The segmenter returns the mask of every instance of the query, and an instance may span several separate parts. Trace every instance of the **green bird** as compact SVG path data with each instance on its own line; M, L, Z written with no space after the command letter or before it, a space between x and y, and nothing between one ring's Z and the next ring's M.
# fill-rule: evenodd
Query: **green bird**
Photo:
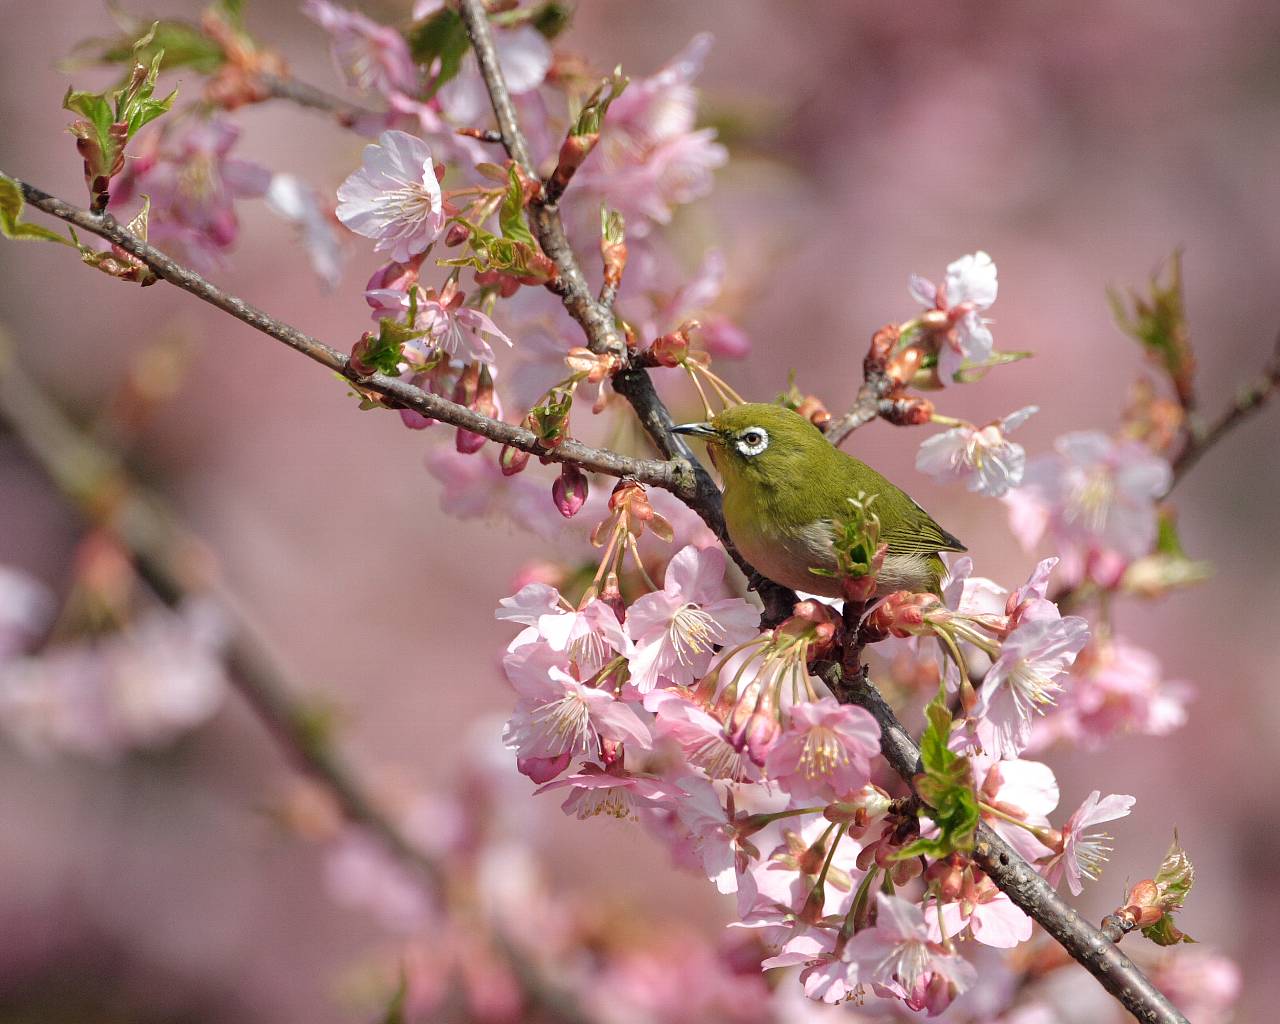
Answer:
M708 422L674 426L676 432L706 439L712 460L724 481L724 512L730 538L744 556L763 576L790 588L830 597L841 597L840 579L809 570L835 571L834 526L837 518L848 512L848 500L862 492L875 498L871 508L880 518L880 540L887 545L886 557L877 577L876 597L902 590L939 594L946 569L939 553L966 551L965 545L941 527L911 497L871 467L834 447L808 419L778 405L753 403L728 408Z

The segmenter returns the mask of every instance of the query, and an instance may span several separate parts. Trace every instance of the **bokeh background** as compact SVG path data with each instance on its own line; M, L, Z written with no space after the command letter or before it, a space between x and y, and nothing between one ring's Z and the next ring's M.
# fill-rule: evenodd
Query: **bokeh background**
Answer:
M1205 409L1217 409L1267 358L1280 319L1280 7L1265 0L895 3L589 0L563 43L601 66L651 72L703 29L718 40L703 77L703 112L733 153L710 199L681 215L691 260L716 237L730 258L726 307L754 340L753 355L725 372L747 397L772 398L792 369L835 410L852 400L869 332L909 311L907 273L938 277L947 260L982 247L1000 264L995 333L1001 348L1034 348L1036 357L945 395L944 412L983 421L1032 402L1043 408L1018 437L1033 454L1066 429L1115 426L1142 355L1111 326L1105 288L1142 282L1180 245ZM137 445L141 462L216 552L222 575L304 688L342 708L341 739L361 766L424 787L456 770L462 734L509 706L490 609L539 542L505 524L445 517L422 455L443 437L404 431L384 416L360 414L328 373L164 284L142 292L80 269L63 250L0 245L0 323L15 338L24 366L85 417L112 393L141 349L172 336L191 343L190 376ZM102 1006L153 1005L157 1020L199 1005L203 1020L350 1020L337 979L384 937L368 919L324 899L318 852L285 836L268 813L290 771L252 715L233 698L212 724L170 751L106 767L90 762L29 760L0 746L0 1003L7 1012L50 991L111 993ZM1080 903L1095 918L1115 905L1125 879L1149 876L1176 825L1200 872L1182 927L1240 960L1246 981L1238 1019L1267 1021L1280 994L1273 934L1280 907L1280 687L1280 542L1280 410L1270 410L1232 434L1177 491L1187 550L1216 564L1215 578L1194 591L1118 612L1123 631L1159 652L1167 673L1199 687L1190 725L1168 740L1132 739L1099 754L1055 753L1067 810L1095 787L1137 795L1135 814L1116 825L1115 860ZM60 102L69 80L54 64L82 38L112 30L106 10L84 0L5 1L0 51L0 168L75 200L84 186ZM726 913L709 885L671 870L660 847L616 822L569 822L548 797L539 817L561 878L586 894L624 892L656 915L678 915L713 933ZM233 291L343 348L368 325L360 290L374 262L364 245L350 245L344 285L329 293L315 280L287 227L249 202L234 263L215 277ZM1023 579L1030 559L1012 542L998 503L934 487L910 467L920 436L876 423L855 436L855 450L908 488L969 544L981 572L1007 582ZM15 444L0 438L0 559L63 589L79 524ZM320 116L270 104L242 111L242 154L331 191L357 162L360 141ZM252 30L281 48L300 77L337 89L323 35L288 3L250 3ZM155 14L195 16L200 5L157 0ZM400 7L367 4L374 16L403 17ZM377 517L376 544L360 528Z

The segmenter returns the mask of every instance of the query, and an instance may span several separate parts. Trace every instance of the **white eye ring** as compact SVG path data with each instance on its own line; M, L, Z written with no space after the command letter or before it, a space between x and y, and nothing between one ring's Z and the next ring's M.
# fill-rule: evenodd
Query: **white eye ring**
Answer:
M735 446L741 455L749 457L758 455L768 448L770 441L768 433L762 427L750 427L739 433L735 440Z

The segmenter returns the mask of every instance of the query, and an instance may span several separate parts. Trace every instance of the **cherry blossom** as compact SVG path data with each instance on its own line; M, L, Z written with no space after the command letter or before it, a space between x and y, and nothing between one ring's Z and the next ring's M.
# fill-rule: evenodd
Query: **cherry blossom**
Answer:
M631 663L632 683L640 693L651 691L664 679L673 684L687 684L706 672L714 654L714 647L740 643L754 636L759 613L742 599L723 597L724 555L719 549L688 546L675 555L667 567L663 590L638 598L627 613L626 629L636 648Z
M422 140L403 131L387 130L380 135L377 143L364 147L361 169L349 176L338 189L337 217L355 233L375 240L374 251L388 251L392 260L403 263L425 250L436 239L445 222L442 195L428 144Z
M959 995L976 982L976 970L965 960L948 952L932 941L921 908L899 897L881 893L876 894L876 920L874 926L853 936L845 950L845 957L857 966L858 982L872 986L882 996L901 998L912 1010L926 1010L930 1017L940 1013Z
M1010 526L1026 548L1035 545L1047 530L1071 557L1071 577L1078 580L1087 568L1091 577L1105 586L1116 582L1127 564L1151 551L1157 532L1157 502L1167 491L1172 480L1169 464L1135 441L1113 439L1096 430L1065 434L1054 443L1055 452L1033 458L1028 462L1022 486L1010 494Z
M494 40L499 62L508 90L512 96L520 96L533 91L544 81L551 66L552 54L546 39L533 26L523 25L509 30L495 32ZM453 123L464 126L474 126L493 113L491 103L474 55L468 51L456 76L441 86L438 96L442 110Z
M599 144L577 173L575 187L592 190L627 219L628 233L642 238L654 223L665 224L671 220L672 207L693 201L711 191L711 172L727 161L726 149L714 141L715 133L712 129L695 130L696 96L691 83L700 70L713 40L706 33L696 36L682 52L653 76L635 81L609 106Z
M1065 741L1095 750L1114 738L1134 734L1164 736L1181 727L1188 719L1187 705L1195 694L1189 683L1165 680L1156 656L1121 637L1112 637L1092 643L1077 657L1059 706L1035 724L1031 746L1041 748L1056 741Z
M1096 880L1112 849L1109 835L1101 832L1084 833L1090 826L1127 816L1136 801L1136 797L1124 795L1112 795L1102 798L1100 791L1094 790L1079 808L1073 813L1063 829L1060 848L1044 865L1044 874L1049 882L1055 885L1065 876L1072 895L1079 895L1083 890L1082 878Z
M766 764L768 775L797 800L818 799L840 799L864 786L870 780L871 762L879 753L880 728L872 716L864 709L838 703L834 697L825 697L818 701L792 705L787 714L787 724L779 739L769 751Z
M1032 920L985 876L976 876L970 870L965 872L961 892L955 900L942 904L940 912L936 901L926 902L925 913L931 941L942 942L944 933L947 938L955 939L967 932L978 942L997 948L1011 949L1028 940L1032 933Z
M392 27L379 24L363 14L323 0L305 0L302 9L304 14L321 26L331 37L331 50L337 67L351 85L361 90L381 93L384 97L396 93L414 94L418 87L418 72L404 37Z
M415 343L421 347L434 347L462 358L464 362L480 361L492 367L497 363L489 340L513 346L512 340L481 310L464 305L465 293L458 290L456 280L450 279L439 294L433 289L418 289L417 329L428 331L425 338ZM370 288L365 294L375 319L387 316L399 319L411 309L409 292L391 288Z
M279 173L272 175L265 197L268 208L296 226L314 271L330 287L336 287L341 275L342 256L331 219L316 190L294 175Z
M638 820L640 813L651 809L657 804L672 800L683 793L678 786L653 778L633 774L618 768L602 769L595 765L586 765L579 773L544 785L535 793L539 794L561 788L571 788L572 792L561 807L566 813L584 819L603 814L621 820Z
M1075 615L1062 618L1033 619L1023 622L1004 639L997 657L983 679L974 713L978 718L978 732L987 750L1001 757L1016 758L1030 742L1034 716L1043 713L1045 705L1051 704L1062 687L1060 679L1089 638L1088 623Z
M48 624L54 614L55 602L52 593L36 579L14 568L0 565L0 666L6 660L24 651Z
M993 349L993 338L986 321L979 314L994 304L998 289L996 265L985 251L976 251L948 264L943 284L937 286L925 278L912 274L909 281L909 290L912 297L927 308L922 320L929 329L938 333L942 339L938 355L939 377L948 382L965 363L980 364L989 358Z
M227 119L195 117L148 136L114 184L112 206L124 205L146 194L151 200L148 239L158 245L178 244L196 268L206 270L221 266L223 255L234 245L239 233L239 220L235 207L236 199L264 197L271 183L272 173L257 164L228 156L240 137L240 129Z
M965 423L927 439L921 444L916 461L916 469L929 475L940 483L961 482L971 491L999 498L1022 482L1025 465L1025 450L1006 436L1038 410L1036 406L1028 406L980 428Z

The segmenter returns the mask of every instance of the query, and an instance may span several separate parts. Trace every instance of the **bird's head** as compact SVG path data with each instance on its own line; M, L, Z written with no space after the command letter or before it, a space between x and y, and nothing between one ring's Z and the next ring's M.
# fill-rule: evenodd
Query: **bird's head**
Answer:
M830 447L828 441L808 419L779 405L762 403L749 403L728 408L708 422L685 424L674 427L675 432L705 439L712 459L730 487L736 482L775 483L798 480L816 455Z

